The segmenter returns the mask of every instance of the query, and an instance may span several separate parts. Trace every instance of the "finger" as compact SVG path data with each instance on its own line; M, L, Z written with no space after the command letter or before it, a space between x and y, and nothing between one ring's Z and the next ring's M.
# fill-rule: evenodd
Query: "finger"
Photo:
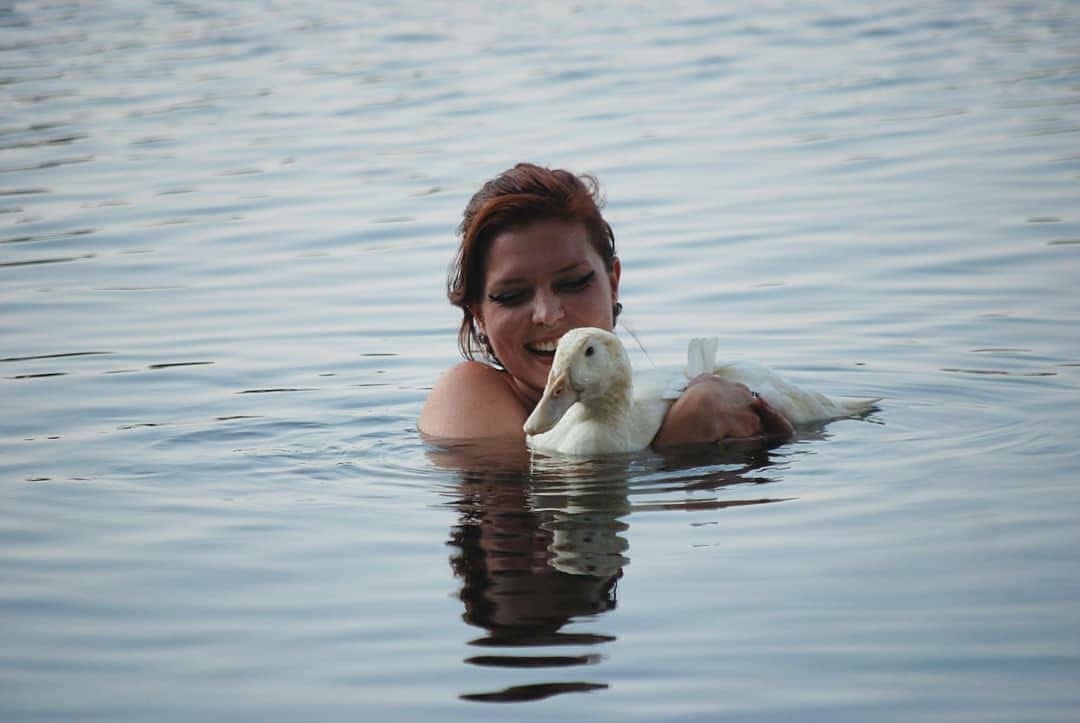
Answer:
M794 436L794 427L785 417L776 411L761 397L755 397L754 408L761 419L764 433L771 436L775 436L790 437Z

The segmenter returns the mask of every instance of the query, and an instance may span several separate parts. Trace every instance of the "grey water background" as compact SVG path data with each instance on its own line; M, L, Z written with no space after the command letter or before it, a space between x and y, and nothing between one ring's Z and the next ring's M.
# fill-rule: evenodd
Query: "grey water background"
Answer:
M1074 2L560 3L0 2L0 720L279 720L1074 720L1080 712L1080 394L1080 5ZM637 364L679 364L690 336L718 334L724 357L759 360L829 394L885 397L871 418L838 422L771 449L753 443L578 463L478 445L436 446L419 437L414 422L429 386L455 359L456 316L443 293L460 209L482 181L520 159L596 173L604 186L624 268L622 294Z

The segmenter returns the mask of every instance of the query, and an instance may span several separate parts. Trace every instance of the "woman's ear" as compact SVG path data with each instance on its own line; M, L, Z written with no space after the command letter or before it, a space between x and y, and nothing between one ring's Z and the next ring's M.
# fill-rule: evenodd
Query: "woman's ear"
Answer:
M617 255L612 260L612 268L608 273L612 296L612 304L616 303L618 299L618 288L621 275L621 263Z

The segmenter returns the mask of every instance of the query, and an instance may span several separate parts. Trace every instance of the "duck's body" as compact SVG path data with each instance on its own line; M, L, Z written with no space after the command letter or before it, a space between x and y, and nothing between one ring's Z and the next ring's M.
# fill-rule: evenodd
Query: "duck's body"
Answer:
M529 446L535 449L584 456L623 453L645 449L656 435L669 408L678 394L670 398L656 396L633 398L629 396L599 408L582 403L573 403L554 426L545 432L526 436Z
M718 342L716 338L691 340L688 353L688 374L693 375L710 372L730 381L743 384L764 399L775 410L796 426L822 422L867 413L879 399L833 399L817 392L798 387L768 367L750 362L739 362L716 365L715 358Z
M795 426L864 414L872 408L877 400L835 400L819 393L801 389L765 366L749 363L715 364L717 339L693 339L689 345L687 369L665 373L656 371L634 376L625 348L614 334L597 328L579 328L567 333L559 342L543 397L524 425L529 446L535 449L574 455L596 455L632 452L647 448L659 429L668 410L691 379L703 373L712 373L752 389Z

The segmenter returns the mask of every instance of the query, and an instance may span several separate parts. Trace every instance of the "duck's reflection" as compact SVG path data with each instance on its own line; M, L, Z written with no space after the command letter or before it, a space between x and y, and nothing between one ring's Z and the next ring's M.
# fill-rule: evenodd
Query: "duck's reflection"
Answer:
M573 624L595 619L618 606L618 583L627 564L626 518L631 510L628 479L639 480L648 499L651 477L665 484L682 485L696 497L684 501L685 509L701 507L700 488L765 480L747 476L746 471L768 465L768 451L756 446L750 458L704 474L697 457L675 459L655 457L642 468L641 458L573 462L531 455L523 449L473 443L431 445L429 453L438 466L453 469L459 479L454 488L452 504L460 517L450 532L451 567L461 582L460 598L464 605L464 621L485 631L469 644L487 650L464 660L471 665L508 669L562 669L592 665L603 659L598 646L615 641L615 635L575 630ZM578 679L510 686L492 692L463 694L462 699L497 702L535 700L559 694L607 688L604 683ZM710 508L773 501L768 499L714 501ZM645 498L634 511L658 508ZM683 477L686 472L694 478L690 486ZM716 463L715 447L710 461Z
M475 644L493 646L552 645L561 642L560 629L575 617L605 612L616 606L616 583L627 560L622 554L627 542L618 534L626 528L617 518L625 513L625 493L613 500L616 504L582 509L570 501L571 495L556 495L568 502L561 510L552 495L547 495L543 507L536 507L537 497L532 485L521 480L496 481L464 480L459 504L461 520L452 530L450 544L458 548L450 563L463 582L461 598L465 605L465 621L488 630L488 635ZM581 642L579 635L572 642Z

